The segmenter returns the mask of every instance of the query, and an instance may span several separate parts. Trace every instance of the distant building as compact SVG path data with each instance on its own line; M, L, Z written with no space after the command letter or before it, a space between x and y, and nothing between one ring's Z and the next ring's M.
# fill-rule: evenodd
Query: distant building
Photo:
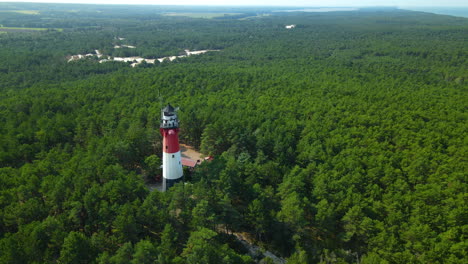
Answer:
M286 25L285 28L288 29L292 29L296 27L297 26L293 24L291 25Z

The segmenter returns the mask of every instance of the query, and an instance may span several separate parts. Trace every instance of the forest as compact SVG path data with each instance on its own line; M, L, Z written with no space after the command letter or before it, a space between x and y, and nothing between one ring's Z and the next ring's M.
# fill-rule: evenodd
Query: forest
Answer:
M184 263L467 263L468 200L468 19L392 8L373 8L342 12L286 12L280 8L129 6L0 3L0 263L142 263L180 264ZM147 186L160 173L162 140L159 130L160 107L168 102L180 108L181 141L215 158L203 163L167 192L151 191ZM110 61L103 63L93 56L69 62L70 56L98 51L106 56L156 58L183 54L185 49L218 51L153 64L143 63L132 68L129 62ZM254 255L238 238L261 249Z

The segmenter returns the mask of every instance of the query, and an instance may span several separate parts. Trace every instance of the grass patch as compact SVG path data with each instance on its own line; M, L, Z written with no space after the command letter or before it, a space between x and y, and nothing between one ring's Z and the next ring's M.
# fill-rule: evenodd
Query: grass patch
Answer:
M27 31L44 31L48 29L46 28L34 28L18 27L0 27L0 30L10 30Z
M262 18L267 17L272 15L270 14L260 14L256 16L253 16L245 17L238 19L241 20L247 20L259 18Z
M239 15L242 13L165 13L164 16L180 16L194 18L201 18L210 19L227 16Z
M40 12L36 10L0 10L0 12L6 12L15 13L31 15L36 15L40 14Z
M16 27L0 27L0 32L33 32L42 31L53 30L61 32L64 30L60 28L34 28Z

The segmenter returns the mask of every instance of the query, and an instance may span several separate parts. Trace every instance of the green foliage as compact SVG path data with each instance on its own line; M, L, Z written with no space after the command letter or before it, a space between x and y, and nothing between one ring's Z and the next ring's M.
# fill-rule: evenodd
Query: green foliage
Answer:
M112 263L120 264L129 263L132 257L134 251L131 243L130 242L126 242L128 243L123 244L117 251L115 255L110 259Z
M170 264L175 257L176 259L177 253L177 248L178 235L174 228L169 224L166 224L164 228L163 232L161 235L161 242L158 248L159 255L158 256L158 262L164 264Z
M157 156L153 154L144 159L144 163L146 166L148 177L151 177L160 172L160 168L162 164L162 163L161 159Z
M210 19L162 16L163 13L220 13L218 9L175 7L136 7L0 3L1 14L0 25L25 29L0 34L0 229L0 263L250 263L254 262L238 238L242 238L294 263L466 263L466 178L468 150L466 100L468 19L391 9L320 13L294 12L273 12L273 8L224 8L222 14L239 13ZM200 149L206 155L214 155L214 160L199 165L185 184L178 184L166 193L150 192L144 182L160 174L161 137L159 133L160 100L180 106L181 141ZM68 56L93 52L97 49L107 56L140 56L151 58L183 54L184 50L217 49L221 51L131 69L125 62L99 63L95 57L67 63ZM27 28L64 28L61 32L50 30L27 32ZM113 49L117 45L135 45L137 49ZM254 256L255 260L273 261L270 257ZM295 29L285 30L286 24L297 24ZM23 10L37 10L33 16Z
M93 257L89 240L84 234L77 232L70 232L68 236L65 238L63 246L60 255L59 261L65 263L88 263Z
M202 228L197 231L192 232L186 246L182 252L182 256L187 263L245 263L249 263L250 261L248 257L242 257L236 253L226 245L221 245L215 240L216 232L210 230L205 228Z
M153 263L156 259L157 254L155 246L150 242L152 241L144 240L140 240L135 246L135 252L133 256L133 258L131 262L133 264L138 264L140 263L145 264L149 264Z

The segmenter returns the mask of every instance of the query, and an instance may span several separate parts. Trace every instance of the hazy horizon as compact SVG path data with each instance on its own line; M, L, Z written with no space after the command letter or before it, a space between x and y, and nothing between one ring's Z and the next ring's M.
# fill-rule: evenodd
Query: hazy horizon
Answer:
M210 0L201 0L197 1L191 0L158 0L154 1L144 0L137 0L133 1L127 0L34 0L4 1L0 0L0 3L52 3L75 4L97 4L120 5L164 5L175 6L179 5L192 6L248 6L301 7L397 7L401 8L408 7L468 7L468 2L459 0L439 1L425 1L417 0L397 1L379 0L375 1L363 0L352 1L348 0L327 1L325 4L323 1L289 0L291 1L281 0L226 0L222 1Z

